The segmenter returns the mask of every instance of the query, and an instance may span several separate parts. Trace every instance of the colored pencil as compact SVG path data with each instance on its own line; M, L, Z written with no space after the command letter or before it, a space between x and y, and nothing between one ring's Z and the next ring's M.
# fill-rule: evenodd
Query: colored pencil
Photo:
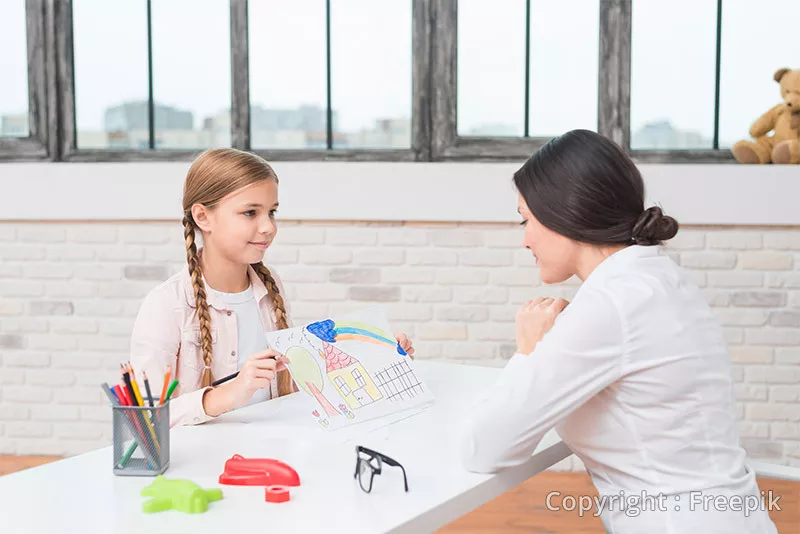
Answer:
M142 372L142 373L148 401L150 407L153 407L154 405L153 399L151 391L149 382L145 371Z
M238 371L219 379L211 383L212 387L215 387L220 385L238 376L239 372ZM275 360L276 358L274 356L270 356L267 358Z
M152 437L156 449L160 452L160 444L156 435L154 425L151 419L152 414L149 410L142 413L148 429ZM136 376L131 364L129 362L126 367L129 373L133 387L139 406L145 406L145 404L136 380Z
M170 380L172 368L171 364L169 364L163 382L161 395L159 399L159 405L163 405L166 399L166 395Z
M127 387L129 396L133 406L141 406L141 397L137 395L131 379L130 373L125 366L122 366L123 370L123 380ZM147 429L152 439L148 441L152 444L155 451L160 451L160 447L149 419L148 415L145 413L136 413L141 419L142 426Z
M131 365L127 363L126 369L129 374L135 395L137 400L137 404L140 406L144 406L144 402L137 384L134 372Z
M137 444L141 442L142 449L146 454L148 463L152 465L158 465L157 458L153 458L152 455L148 454L148 449L144 444L146 437L137 419L128 410L123 410L124 416L134 441L118 464L122 467L124 467L135 449ZM111 402L112 406L124 406L122 399L118 399L118 394L115 394L105 382L101 386Z
M176 388L178 384L178 379L174 379L170 385L166 395L165 402L169 400L172 394Z

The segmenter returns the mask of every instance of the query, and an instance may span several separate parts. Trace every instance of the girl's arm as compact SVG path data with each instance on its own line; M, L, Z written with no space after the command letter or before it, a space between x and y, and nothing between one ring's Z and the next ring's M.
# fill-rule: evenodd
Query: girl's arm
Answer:
M620 378L623 349L622 323L616 307L610 297L597 291L587 290L568 306L530 355L515 354L504 369L498 381L486 389L467 415L468 419L461 438L462 461L468 470L476 472L492 472L522 463L530 458L538 444L546 433L596 394Z
M142 371L146 372L153 396L160 396L165 374L170 364L172 370L170 381L178 377L178 354L181 340L180 309L176 304L176 296L169 292L174 289L167 284L155 289L144 299L136 319L131 337L131 349L130 360L138 379L141 380ZM199 424L212 418L203 411L202 399L205 389L193 391L180 391L180 386L170 399L170 425L180 424ZM159 400L154 398L155 404Z

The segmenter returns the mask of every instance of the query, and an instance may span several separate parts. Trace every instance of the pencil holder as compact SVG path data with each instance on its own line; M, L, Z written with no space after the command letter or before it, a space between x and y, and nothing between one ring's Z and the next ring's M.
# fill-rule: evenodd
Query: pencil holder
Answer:
M153 407L141 406L113 406L113 471L115 475L130 476L154 476L164 473L169 466L170 456L169 435L170 429L169 400L165 404Z

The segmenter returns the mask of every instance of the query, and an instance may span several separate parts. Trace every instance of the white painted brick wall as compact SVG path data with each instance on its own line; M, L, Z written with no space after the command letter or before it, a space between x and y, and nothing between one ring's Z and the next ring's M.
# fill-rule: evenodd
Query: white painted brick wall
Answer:
M127 360L129 334L141 301L148 290L183 266L185 259L181 226L176 223L0 223L0 454L75 454L110 443L110 414L98 383L116 379L119 362ZM266 258L279 272L292 299L296 324L377 304L384 306L395 328L413 334L420 359L442 359L498 367L514 352L513 323L517 307L529 299L544 295L572 298L579 285L575 279L556 286L542 286L529 253L521 248L521 231L512 225L283 222L278 239ZM683 229L668 249L701 288L725 328L730 347L743 442L753 456L778 463L800 465L800 228L776 229L690 227ZM572 457L554 468L581 469L581 463Z

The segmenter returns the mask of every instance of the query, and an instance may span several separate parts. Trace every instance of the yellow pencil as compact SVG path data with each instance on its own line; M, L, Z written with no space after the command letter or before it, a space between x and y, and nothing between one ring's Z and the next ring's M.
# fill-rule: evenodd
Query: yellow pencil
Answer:
M143 399L141 395L136 381L135 374L130 364L128 364L126 369L130 372L131 380L132 384L137 401L140 406L144 406Z
M127 369L130 373L132 388L136 397L139 406L144 406L143 400L140 393L137 383L135 379L135 374L131 365L127 364ZM151 420L150 413L146 411L143 412L147 424L146 424L153 439L154 443L160 454L160 444L156 436L154 426Z

